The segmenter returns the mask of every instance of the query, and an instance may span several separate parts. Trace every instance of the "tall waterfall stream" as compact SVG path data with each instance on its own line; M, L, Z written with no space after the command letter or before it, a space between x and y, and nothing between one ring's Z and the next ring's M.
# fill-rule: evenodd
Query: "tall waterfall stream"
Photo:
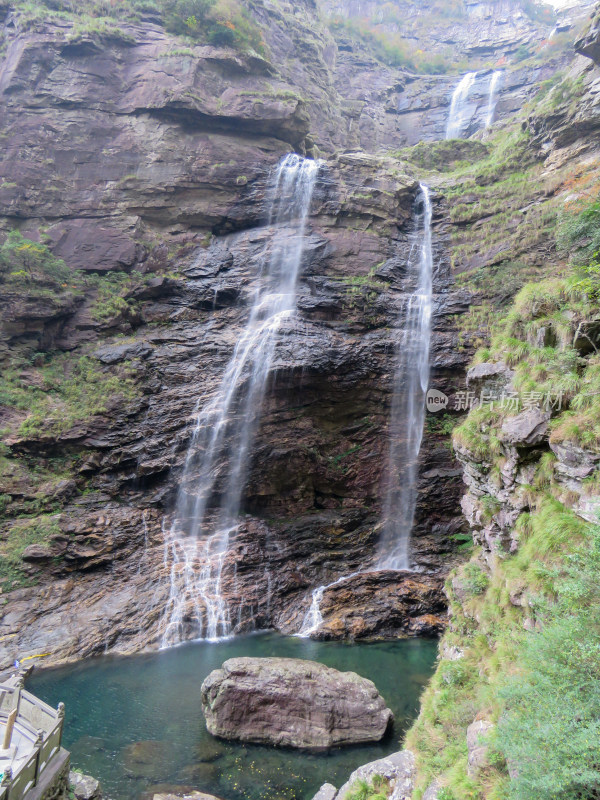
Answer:
M207 401L201 397L196 410L196 421L185 464L173 522L166 538L165 562L170 575L170 594L163 618L162 646L169 646L193 637L214 640L228 636L231 630L231 612L222 595L222 572L231 537L235 535L253 442L279 332L284 321L295 313L297 281L302 258L305 229L319 166L317 162L293 154L285 157L273 174L268 195L268 223L275 231L255 284L250 313L215 395Z
M396 364L389 437L390 445L386 475L386 488L383 515L384 525L376 569L407 570L411 569L410 538L417 502L418 463L423 433L429 375L429 358L431 330L433 261L432 236L432 206L429 188L421 183L416 205L414 242L407 272L409 283L413 288L402 308L403 326L396 353ZM306 637L318 631L323 620L320 607L325 591L361 573L355 572L313 590L310 604L298 635Z
M465 74L456 87L452 96L446 131L446 139L451 139L460 138L466 125L469 121L467 116L468 112L467 105L470 91L474 83L477 76L477 72L470 72Z
M418 462L423 434L430 367L429 360L431 329L433 261L432 236L432 206L429 188L421 183L416 212L416 231L412 254L408 267L408 277L415 287L405 302L404 326L397 353L397 364L390 425L390 443L384 511L384 526L379 563L379 568L399 570L410 569L410 537L417 503Z

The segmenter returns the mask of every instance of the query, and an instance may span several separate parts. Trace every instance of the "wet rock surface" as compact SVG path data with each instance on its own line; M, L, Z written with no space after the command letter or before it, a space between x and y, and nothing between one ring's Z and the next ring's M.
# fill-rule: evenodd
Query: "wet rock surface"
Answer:
M395 362L389 360L401 333L404 271L409 249L416 182L394 174L394 162L355 153L328 164L317 187L299 290L298 315L283 327L273 366L272 386L263 411L244 500L245 516L224 565L225 591L236 633L273 626L291 631L302 619L289 610L308 609L312 588L370 565L377 556L382 486L387 450L386 430ZM254 277L273 237L272 227L252 224L248 229L222 234L181 261L181 279L153 280L151 286L131 290L139 299L138 322L125 343L85 316L85 306L66 316L54 336L70 348L88 346L79 339L84 334L102 371L133 365L140 396L67 431L29 440L15 436L14 453L44 452L48 458L68 447L79 463L73 480L56 489L64 498L56 530L42 546L27 550L27 571L38 586L15 590L1 622L3 659L48 651L58 661L110 650L129 652L159 643L170 578L164 559L164 535L186 452L195 404L210 401L246 316L244 299L252 294ZM429 571L444 571L442 558L449 548L448 536L457 531L460 477L448 448L433 436L423 449L421 487L414 538L415 561ZM456 380L456 356L449 350L455 306L449 295L450 276L441 234L436 239L436 321L433 335L434 379L447 388ZM378 638L376 611L368 611L369 623L336 624L337 635ZM427 590L419 589L410 604L426 619L425 597L431 597L435 614L443 613L433 591L435 580ZM394 611L382 625L393 636L391 618L399 622L402 601L392 601ZM400 631L414 633L439 629L438 623L420 625L413 622ZM35 491L23 478L13 489L15 499ZM246 207L250 224L256 209L253 201ZM350 601L341 597L347 614L352 611ZM188 492L195 492L192 469ZM185 636L200 635L191 625Z
M222 668L211 673L202 684L202 703L209 733L222 738L315 750L356 743L382 740L393 720L393 716L372 682L353 673L343 673L318 663L296 659L268 658L234 658L224 663Z
M374 571L353 576L325 590L320 606L323 621L314 635L320 639L375 640L417 635L436 636L444 630L446 622L446 609L442 591L443 581L433 576L418 573ZM294 632L300 628L302 622L297 611L286 610L278 622L282 632Z

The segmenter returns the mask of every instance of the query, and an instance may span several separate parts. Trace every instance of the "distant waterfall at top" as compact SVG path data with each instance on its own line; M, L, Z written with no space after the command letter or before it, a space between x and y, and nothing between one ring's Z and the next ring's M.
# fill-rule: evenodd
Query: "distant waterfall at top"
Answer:
M478 72L469 72L463 76L453 92L447 124L445 139L451 139L460 138L467 122L467 103L470 91L476 79Z
M214 397L204 404L201 399L197 406L194 432L189 446L172 525L166 537L165 564L170 575L170 593L162 621L162 646L170 646L190 637L186 632L199 638L216 639L229 635L231 630L230 611L222 594L222 572L230 541L238 526L240 509L254 437L262 406L279 330L283 321L294 313L296 308L296 287L303 254L305 230L319 164L292 154L284 158L274 173L269 188L269 224L276 227L270 242L270 256L265 258L257 278L249 316ZM276 230L286 224L286 232Z
M494 117L497 101L498 92L502 84L503 74L503 70L495 70L492 74L490 81L486 119L486 127L490 127L494 121Z
M416 285L404 304L404 330L398 346L398 366L396 372L390 426L390 444L384 512L384 529L378 568L401 570L410 569L410 539L417 499L418 459L422 440L426 409L426 396L429 378L429 360L431 329L433 260L431 223L432 219L432 206L428 187L421 184L417 201L415 242L409 263L409 275Z

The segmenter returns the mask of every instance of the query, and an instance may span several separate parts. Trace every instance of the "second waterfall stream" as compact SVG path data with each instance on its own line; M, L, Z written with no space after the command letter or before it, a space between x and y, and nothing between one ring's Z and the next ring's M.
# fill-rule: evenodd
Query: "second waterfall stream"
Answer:
M432 228L432 206L429 188L421 183L417 201L415 242L409 265L408 276L413 282L412 291L407 297L404 308L404 327L399 342L389 439L390 443L384 511L384 530L378 567L383 569L410 570L410 538L414 520L417 500L418 463L423 435L430 368L429 360L431 333L433 263Z
M284 158L272 175L267 196L269 225L273 230L259 275L254 279L249 316L223 373L219 388L210 399L200 398L195 413L195 425L188 451L172 523L166 534L165 561L170 579L170 591L162 622L162 647L170 646L190 638L219 639L231 633L231 612L222 594L222 573L230 542L238 527L242 500L253 443L280 328L295 313L297 283L303 254L306 223L320 163L292 154Z
M416 203L414 240L407 273L409 291L402 306L402 329L398 340L389 437L390 441L383 512L383 532L378 560L374 569L405 570L411 569L410 540L416 510L419 456L423 435L430 368L429 362L432 308L433 254L432 237L432 206L429 188L421 183ZM322 623L321 604L325 591L362 573L355 572L315 589L298 635L309 636L317 631Z

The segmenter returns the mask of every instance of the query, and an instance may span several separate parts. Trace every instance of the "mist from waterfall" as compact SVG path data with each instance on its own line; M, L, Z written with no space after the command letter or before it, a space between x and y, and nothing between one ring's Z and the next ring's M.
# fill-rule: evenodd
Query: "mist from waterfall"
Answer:
M417 500L418 464L424 426L430 367L429 362L431 331L433 262L432 235L432 207L429 188L421 183L416 208L416 227L415 238L408 266L408 275L414 286L413 292L407 297L403 308L404 327L397 351L397 368L395 377L390 426L390 445L388 458L387 481L383 513L384 525L378 567L382 569L407 570L411 568L410 542Z
M492 74L490 81L490 85L488 95L488 101L486 117L486 127L490 127L493 123L497 102L498 93L501 88L504 74L502 70L495 70Z
M469 95L478 73L476 72L469 72L464 75L455 88L452 96L446 130L445 139L452 139L460 138L466 126L470 119L467 106Z
M230 543L236 532L256 428L259 420L279 331L283 323L295 313L297 280L301 266L307 220L319 166L317 162L292 154L284 158L272 175L268 197L268 224L274 229L255 284L248 320L240 335L216 393L211 399L200 398L195 411L195 426L188 450L172 525L166 536L165 566L170 578L170 593L161 624L163 648L190 638L219 639L231 634L231 614L222 591L222 572Z

